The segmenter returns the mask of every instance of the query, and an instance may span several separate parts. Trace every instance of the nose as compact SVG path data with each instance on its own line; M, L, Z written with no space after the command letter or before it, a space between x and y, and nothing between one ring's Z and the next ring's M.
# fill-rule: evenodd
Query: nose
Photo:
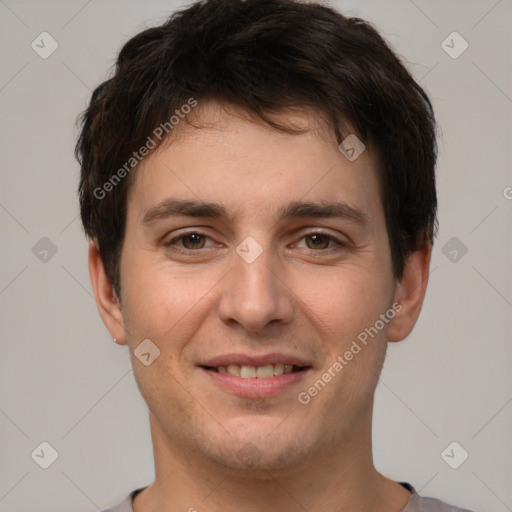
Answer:
M293 294L284 280L285 277L281 268L277 256L272 254L270 249L265 249L253 262L248 262L237 254L234 255L234 266L222 282L221 296L218 308L219 315L222 321L232 326L239 325L249 332L260 333L270 324L285 324L290 322L293 316L294 305Z

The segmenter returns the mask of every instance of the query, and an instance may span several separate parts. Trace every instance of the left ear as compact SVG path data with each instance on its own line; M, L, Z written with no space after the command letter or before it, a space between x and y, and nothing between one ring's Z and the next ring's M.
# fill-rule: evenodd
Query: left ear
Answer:
M401 341L408 336L413 329L419 316L423 303L427 287L432 247L430 243L427 243L408 256L405 266L402 278L396 285L394 303L399 303L402 309L395 308L396 313L395 317L391 320L388 332L388 341L393 342Z

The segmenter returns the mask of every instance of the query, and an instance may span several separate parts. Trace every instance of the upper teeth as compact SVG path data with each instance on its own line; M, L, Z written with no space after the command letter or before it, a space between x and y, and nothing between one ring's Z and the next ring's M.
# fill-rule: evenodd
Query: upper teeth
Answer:
M279 376L285 373L291 373L293 369L293 364L268 364L258 367L232 364L227 366L220 366L216 368L219 373L227 373L231 375L243 378L270 378L274 376Z

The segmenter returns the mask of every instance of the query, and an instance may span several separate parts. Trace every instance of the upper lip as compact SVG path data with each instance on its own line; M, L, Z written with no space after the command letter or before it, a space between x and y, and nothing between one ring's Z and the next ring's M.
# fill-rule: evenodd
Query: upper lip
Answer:
M301 358L296 356L283 354L284 353L271 353L260 355L252 355L237 353L239 354L234 353L230 354L224 354L207 359L198 364L198 366L204 366L213 367L226 366L234 364L242 366L248 366L259 367L268 364L291 364L300 367L304 367L311 366L308 362Z

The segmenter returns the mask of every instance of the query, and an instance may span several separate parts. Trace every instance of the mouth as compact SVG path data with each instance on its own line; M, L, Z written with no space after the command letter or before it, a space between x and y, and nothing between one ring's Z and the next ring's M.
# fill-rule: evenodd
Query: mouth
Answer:
M244 365L234 364L214 366L201 366L206 370L222 374L226 374L244 379L270 379L284 375L304 371L311 367L305 366L301 366L289 363L284 364L280 363L269 363L258 366Z
M305 379L308 374L310 374L314 367L304 360L290 355L274 353L260 356L236 354L227 354L204 361L197 365L207 379L208 386L214 385L218 389L233 395L244 398L259 398L277 396L292 389Z

